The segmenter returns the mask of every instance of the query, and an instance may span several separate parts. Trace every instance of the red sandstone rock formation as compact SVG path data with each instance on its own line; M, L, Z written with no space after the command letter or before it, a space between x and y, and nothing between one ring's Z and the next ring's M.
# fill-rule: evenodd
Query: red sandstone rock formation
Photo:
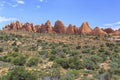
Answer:
M66 32L68 34L74 34L75 32L75 28L74 30L75 27L71 24L69 24L69 25Z
M28 22L24 24L22 28L22 30L29 31L31 31L36 32L35 28L33 24L34 23L28 23Z
M45 33L52 33L53 32L53 28L50 21L48 20L46 23L41 25L42 26L38 25L35 26L36 32Z
M88 22L83 22L85 23L82 23L81 27L79 29L79 34L90 34L92 30L89 25Z
M107 33L103 31L103 30L98 27L96 27L92 30L91 34L94 35L106 35Z
M118 30L117 30L113 32L112 35L120 35L120 31Z
M21 23L18 21L14 22L12 22L9 24L5 26L6 27L2 29L6 30L18 30L22 28L22 23Z
M74 32L75 34L79 34L79 28L74 25L73 28L74 26Z
M35 25L36 32L40 32L41 26L42 25Z
M114 30L110 28L107 28L102 30L109 34L114 32Z
M48 33L52 33L53 32L53 28L50 21L48 20L45 24L46 32Z
M93 30L91 29L88 23L89 22L84 22L79 29L78 27L77 27L70 24L67 29L62 22L60 20L56 21L54 26L53 28L49 20L44 24L40 25L35 25L34 27L33 23L28 23L28 22L24 24L20 23L19 21L13 22L7 25L3 28L3 31L9 31L13 30L11 31L17 30L21 30L30 31L44 33L56 33L67 34L65 33L70 34L85 34L100 35L104 35L108 33L109 34L113 34L117 35L120 34L120 29L119 29L115 31L110 28L105 29L101 29L97 27Z
M56 20L53 30L54 31L57 33L65 34L66 32L66 28L63 23L59 20L57 22Z

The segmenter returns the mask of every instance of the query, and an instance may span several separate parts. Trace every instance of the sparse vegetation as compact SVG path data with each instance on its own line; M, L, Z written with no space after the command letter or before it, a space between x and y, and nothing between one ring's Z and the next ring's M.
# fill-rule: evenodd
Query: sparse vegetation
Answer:
M99 36L81 35L77 35L57 34L35 33L27 32L23 32L17 31L12 33L6 32L0 32L0 64L1 62L0 69L0 80L36 80L43 79L41 80L48 79L54 79L52 78L59 80L74 80L76 79L81 80L79 79L86 80L98 80L103 79L106 75L110 75L111 80L118 80L120 79L119 74L120 76L120 47L119 42L114 42L106 41L107 37L103 36Z

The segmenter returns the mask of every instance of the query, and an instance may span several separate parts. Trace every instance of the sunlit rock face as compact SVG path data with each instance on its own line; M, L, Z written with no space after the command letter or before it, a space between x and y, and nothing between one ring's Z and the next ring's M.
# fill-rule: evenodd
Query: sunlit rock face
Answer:
M90 34L92 30L89 25L88 22L83 22L80 28L79 29L79 34Z
M48 20L45 24L46 32L48 33L52 33L53 32L53 28L50 21Z
M69 34L75 34L75 33L74 29L75 31L74 27L75 28L72 24L69 24L68 28L67 26L67 29L66 33Z
M36 32L35 28L33 24L34 23L28 23L28 22L24 24L22 28L22 30L29 31L31 31Z
M98 27L96 27L92 30L91 35L106 35L107 33Z
M63 23L59 20L57 22L56 20L53 30L54 32L64 34L66 33L66 28Z
M4 27L3 30L17 30L22 29L23 24L18 21L14 22L12 22Z

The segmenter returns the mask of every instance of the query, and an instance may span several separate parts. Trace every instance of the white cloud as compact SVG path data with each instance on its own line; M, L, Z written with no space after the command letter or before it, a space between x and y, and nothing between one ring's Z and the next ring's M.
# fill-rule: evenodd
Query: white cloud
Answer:
M115 30L120 28L120 21L117 22L108 24L104 24L103 27L106 28L110 28L115 29Z
M43 2L43 0L38 0L41 2Z
M17 20L16 18L8 18L1 16L0 17L0 23L4 22Z
M22 0L17 0L15 1L19 4L23 4L26 3Z
M10 6L14 7L17 7L19 5L16 4L14 4Z
M0 2L0 8L2 9L7 5L13 7L17 7L18 6L18 2L17 1L15 2L9 2L4 1Z

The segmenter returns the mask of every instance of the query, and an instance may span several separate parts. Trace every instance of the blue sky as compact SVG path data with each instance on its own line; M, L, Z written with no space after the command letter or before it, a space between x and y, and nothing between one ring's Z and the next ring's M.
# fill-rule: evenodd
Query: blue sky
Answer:
M32 22L35 24L39 24L44 23L49 19L54 26L55 21L59 19L60 20L67 26L69 25L69 23L76 25L77 27L81 26L82 22L86 21L89 22L91 27L93 28L97 26L105 28L110 27L114 29L116 29L120 28L120 0L0 0L0 28L4 27L4 26L12 21L14 21L18 20L24 23L27 22Z

